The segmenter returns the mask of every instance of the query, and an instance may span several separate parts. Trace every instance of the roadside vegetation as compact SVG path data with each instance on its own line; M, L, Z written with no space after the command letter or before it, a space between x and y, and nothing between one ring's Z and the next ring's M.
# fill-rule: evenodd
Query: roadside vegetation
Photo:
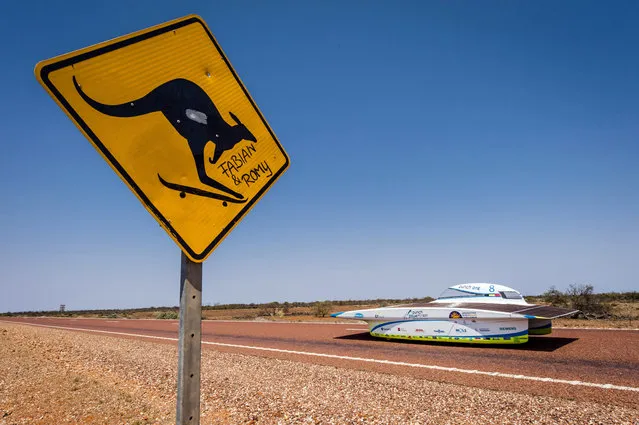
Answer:
M639 292L635 291L619 293L618 292L600 293L595 293L593 285L585 284L570 284L566 291L562 291L552 286L540 296L530 296L526 297L527 301L533 303L541 303L556 306L576 309L581 310L572 317L576 319L601 320L639 320Z
M179 318L179 314L178 311L162 311L164 312L159 312L154 315L158 319L166 319L175 320Z
M432 296L423 298L348 300L328 300L309 302L273 302L258 304L207 304L202 307L202 320L280 320L301 321L330 319L330 314L346 310L373 308L398 304L433 301ZM639 291L621 292L595 293L593 285L581 284L572 284L564 291L552 286L540 295L525 295L527 302L579 309L578 313L569 318L559 319L573 323L588 321L592 323L601 321L614 322L621 326L636 325L639 321ZM43 311L1 313L0 316L18 316L79 317L121 319L163 319L176 320L179 316L178 307L149 307L134 309Z

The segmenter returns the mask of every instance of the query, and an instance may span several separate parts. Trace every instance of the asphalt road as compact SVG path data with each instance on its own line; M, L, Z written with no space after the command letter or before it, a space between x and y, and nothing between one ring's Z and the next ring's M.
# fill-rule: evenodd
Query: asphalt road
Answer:
M549 395L639 408L639 331L633 330L555 329L550 336L531 337L528 343L517 346L476 346L427 342L387 341L370 337L364 324L261 322L221 321L204 321L202 327L203 357L209 349L266 357L276 358L408 376L443 382L460 384L470 388L477 387L540 395ZM176 344L178 333L178 322L174 320L121 320L30 318L0 318L4 320L101 333L106 336L121 338L145 338L159 343Z

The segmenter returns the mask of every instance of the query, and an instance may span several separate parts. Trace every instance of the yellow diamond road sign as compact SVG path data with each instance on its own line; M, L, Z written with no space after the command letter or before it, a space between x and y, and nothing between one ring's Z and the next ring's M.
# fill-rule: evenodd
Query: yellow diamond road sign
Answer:
M35 69L36 78L191 260L201 263L247 213L289 166L289 158L203 20L199 16L192 15L38 63Z

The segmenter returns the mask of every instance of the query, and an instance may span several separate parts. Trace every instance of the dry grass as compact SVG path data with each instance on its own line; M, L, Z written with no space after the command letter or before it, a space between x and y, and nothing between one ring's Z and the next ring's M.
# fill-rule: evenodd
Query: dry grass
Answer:
M628 317L630 320L639 321L639 302L614 302L611 303L613 315L620 317Z

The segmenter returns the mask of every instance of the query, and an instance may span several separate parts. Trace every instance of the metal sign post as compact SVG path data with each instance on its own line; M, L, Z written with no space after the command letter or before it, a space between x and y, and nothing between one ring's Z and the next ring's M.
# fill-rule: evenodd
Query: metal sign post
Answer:
M181 272L180 295L178 358L177 385L177 410L176 425L198 425L200 418L200 381L201 359L201 316L202 294L202 264L191 261L182 251L181 256Z

